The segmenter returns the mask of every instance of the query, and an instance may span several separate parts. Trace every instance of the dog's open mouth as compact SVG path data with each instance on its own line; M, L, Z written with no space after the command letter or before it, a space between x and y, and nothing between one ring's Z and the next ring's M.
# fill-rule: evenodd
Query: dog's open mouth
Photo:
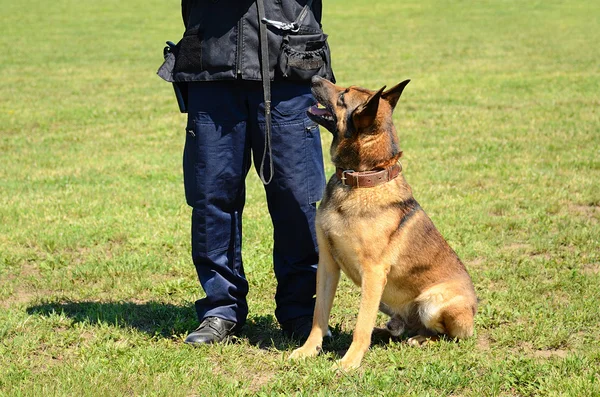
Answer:
M310 119L321 125L326 128L331 132L335 132L336 124L336 120L335 115L331 112L329 108L318 104L313 106L308 109L307 113Z

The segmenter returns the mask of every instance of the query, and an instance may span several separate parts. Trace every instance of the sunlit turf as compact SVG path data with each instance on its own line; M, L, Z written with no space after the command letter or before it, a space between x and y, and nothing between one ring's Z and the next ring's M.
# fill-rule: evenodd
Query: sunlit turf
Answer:
M156 76L165 40L176 40L183 34L178 1L101 1L1 2L0 130L0 394L5 395L331 395L557 395L600 396L600 74L600 4L590 1L485 1L481 2L325 0L323 25L330 38L337 81L375 89L411 78L394 116L404 154L403 169L417 199L469 268L480 300L475 337L460 343L445 341L417 350L402 343L374 344L357 372L346 374L329 369L349 345L358 307L359 290L343 278L330 321L335 334L320 357L295 364L285 359L297 344L281 336L273 314L275 285L271 267L271 227L260 182L253 173L249 176L244 228L244 260L250 284L250 319L240 336L228 345L191 349L181 341L197 324L192 302L202 296L189 255L189 210L184 201L181 164L185 117L177 112L171 87ZM328 147L331 136L322 130L323 146Z

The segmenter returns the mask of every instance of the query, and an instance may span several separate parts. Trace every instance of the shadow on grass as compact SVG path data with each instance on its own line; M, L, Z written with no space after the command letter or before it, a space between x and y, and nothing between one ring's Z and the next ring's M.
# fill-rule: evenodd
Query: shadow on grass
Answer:
M250 344L254 345L262 349L269 349L274 348L278 350L290 350L300 346L304 341L300 341L296 339L292 339L284 335L281 330L278 323L272 315L267 315L263 316L253 316L248 319L245 326L240 330L239 338L246 338ZM332 329L333 338L326 338L324 342L324 348L327 350L339 350L339 346L348 346L352 340L352 335L348 333L341 331L338 326Z
M133 328L152 336L174 339L178 339L197 327L198 323L194 306L180 306L153 301L143 303L127 302L103 302L84 301L80 302L50 302L32 306L26 309L29 315L49 316L57 314L67 316L76 322L94 325L105 324L125 328ZM299 346L301 342L289 338L283 335L278 324L273 315L249 316L245 325L239 332L232 342L247 340L250 344L263 349L271 349L286 350ZM351 335L342 331L337 327L332 329L334 337L326 342L324 348L335 350L348 346L351 341Z
M180 306L153 301L140 303L122 301L116 302L104 302L83 301L79 302L50 302L37 305L27 308L27 314L34 315L49 316L55 314L65 315L79 323L95 324L106 324L126 328L133 328L150 335L172 338L173 336L186 333L197 326L196 314L193 305L187 306Z

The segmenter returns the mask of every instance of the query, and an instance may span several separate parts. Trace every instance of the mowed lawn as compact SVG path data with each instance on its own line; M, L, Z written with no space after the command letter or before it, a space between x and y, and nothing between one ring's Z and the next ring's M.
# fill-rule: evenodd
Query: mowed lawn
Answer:
M273 314L275 285L271 265L272 231L261 184L253 171L249 177L244 226L244 259L250 284L250 318L241 335L230 344L193 349L182 343L186 334L198 324L192 303L202 295L189 254L189 211L184 200L181 164L185 119L177 110L171 87L156 76L165 40L178 40L182 33L179 1L0 0L0 395L159 395L166 396L259 395L600 396L600 3L596 1L394 1L324 0L323 28L329 35L337 81L375 89L411 78L394 116L402 147L404 172L419 202L468 267L480 299L474 338L460 342L444 341L418 349L404 343L374 344L356 372L344 373L329 369L349 346L358 308L359 290L343 276L330 320L334 336L318 358L296 363L286 361L296 343L282 337ZM323 145L329 146L329 132L322 131Z

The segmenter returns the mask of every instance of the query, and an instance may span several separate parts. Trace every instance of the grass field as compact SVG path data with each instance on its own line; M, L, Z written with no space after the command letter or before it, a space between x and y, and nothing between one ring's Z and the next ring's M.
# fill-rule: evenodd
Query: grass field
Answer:
M166 396L263 395L568 396L600 396L600 18L600 3L593 1L376 1L324 0L324 30L329 33L338 83L378 88L412 78L394 115L404 153L404 171L417 199L469 268L481 301L474 338L459 343L443 342L417 350L400 343L373 346L356 373L330 371L331 363L348 348L358 306L358 290L343 277L330 321L335 335L320 357L298 364L285 360L296 345L281 336L273 316L275 287L271 266L271 228L260 183L253 173L249 178L245 223L244 258L251 288L249 323L233 344L193 349L182 343L186 333L197 325L192 302L202 296L189 255L189 210L185 204L181 171L185 118L177 112L171 87L156 76L165 40L176 40L182 35L179 1L0 0L0 263L0 395L162 395ZM322 131L324 146L330 143L329 133Z

